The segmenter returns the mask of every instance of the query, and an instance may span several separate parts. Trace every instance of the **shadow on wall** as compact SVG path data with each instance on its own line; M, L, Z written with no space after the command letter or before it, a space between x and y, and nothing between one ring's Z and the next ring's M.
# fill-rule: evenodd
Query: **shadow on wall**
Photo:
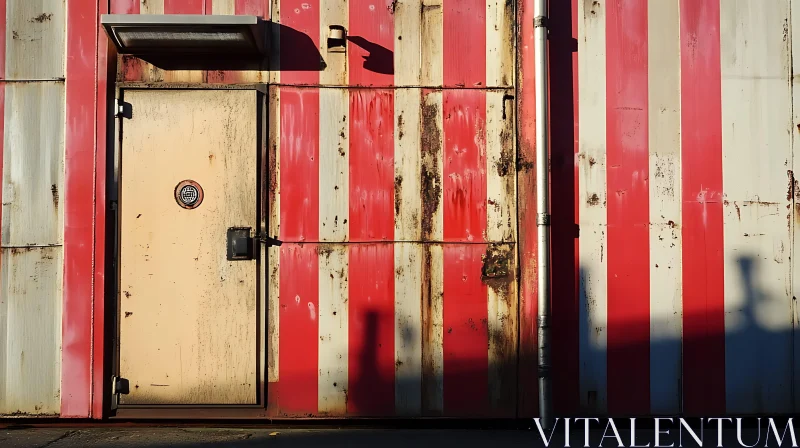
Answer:
M697 408L716 409L718 414L788 414L796 411L794 392L793 304L790 297L767 293L759 281L762 256L741 256L736 261L739 274L733 282L728 278L724 310L706 308L705 313L682 314L680 291L654 291L662 305L659 311L651 308L650 322L626 321L619 309L614 321L610 321L587 286L593 284L592 271L583 266L580 270L579 356L580 364L580 414L647 415L648 402L638 397L620 395L620 391L649 392L651 412L660 415L683 413L694 416L706 412ZM694 365L694 393L688 391L682 381L683 364L699 358L701 363L707 363L709 370L701 375ZM724 333L706 330L715 324L707 320L707 315L715 316L724 315ZM642 371L642 363L649 368L649 378L634 378L629 370ZM608 343L608 323L614 326L615 342ZM692 347L694 358L687 357L686 347ZM687 330L683 325L687 321L692 323L694 330ZM609 358L617 360L614 367L606 365ZM607 395L608 388L616 391L613 398ZM724 400L725 408L713 405L712 400L721 404ZM724 338L724 353L720 355L722 338ZM663 306L668 303L669 313ZM645 411L631 411L637 408Z
M245 71L267 70L276 71L323 71L327 65L314 40L306 33L278 23L268 22L268 36L279 36L279 47L288 50L277 58L268 53L262 57L243 57L239 55L207 57L188 56L184 57L172 55L168 56L147 56L142 59L158 68L166 70L200 70ZM351 36L347 40L369 53L364 56L364 66L366 70L382 74L394 74L394 55L391 50L358 36ZM273 44L271 52L278 46Z

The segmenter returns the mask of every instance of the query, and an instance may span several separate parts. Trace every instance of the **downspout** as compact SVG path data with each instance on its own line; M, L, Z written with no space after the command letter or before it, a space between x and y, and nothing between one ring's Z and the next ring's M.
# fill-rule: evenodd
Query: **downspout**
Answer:
M549 164L548 151L549 147L548 128L548 56L547 52L548 22L547 0L534 0L534 53L536 141L537 210L538 244L537 264L538 284L538 357L539 415L542 426L548 429L553 428L552 389L550 347L550 220L549 197Z

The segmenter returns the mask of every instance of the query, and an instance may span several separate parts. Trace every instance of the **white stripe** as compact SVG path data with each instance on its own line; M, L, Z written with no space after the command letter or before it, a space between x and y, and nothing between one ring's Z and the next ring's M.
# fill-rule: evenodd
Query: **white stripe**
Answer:
M279 335L280 251L280 247L270 247L267 256L268 271L267 322L267 369L268 383L277 382L279 378L278 360ZM270 123L269 142L268 150L275 159L275 170L268 175L274 176L274 180L267 178L268 183L275 186L273 198L274 204L268 204L269 215L268 219L269 235L275 237L280 237L280 89L273 86L270 90L269 109L269 119Z
M272 26L270 30L270 46L269 65L272 69L267 72L267 78L271 84L281 84L280 70L273 69L280 66L280 26ZM271 0L270 5L271 22L275 24L280 24L280 4L281 0Z
M579 345L580 377L580 398L581 408L590 413L605 413L607 406L607 276L606 153L606 119L605 2L578 2L579 28L579 108L580 124L578 169L579 175L578 199L580 226L579 254L580 266Z
M422 204L421 199L421 157L420 134L421 91L417 89L396 89L395 94L395 116L397 120L395 131L395 221L395 240L400 241L421 241L421 232Z
M212 5L212 14L217 15L235 15L235 0L213 0Z
M423 346L423 370L426 374L425 383L428 387L423 390L425 407L428 412L434 414L443 412L443 393L444 387L443 374L444 370L443 361L443 336L444 332L443 323L443 250L441 245L427 245L430 252L430 291L427 302L423 302L424 319L427 323L422 330L426 333L426 339L427 344Z
M318 386L319 410L320 414L345 415L347 410L348 368L348 309L347 305L348 289L348 251L345 245L323 245L319 245L319 338L318 367L319 371ZM304 356L298 352L297 356Z
M319 89L320 118L319 123L319 196L321 198L319 206L319 229L321 241L342 242L347 241L349 226L346 222L349 212L349 92L344 89Z
M405 0L394 2L394 23L395 35L394 44L395 64L394 83L398 86L420 86L422 55L422 16L420 12L422 7L422 0ZM430 42L425 42L426 49Z
M516 155L513 134L513 103L504 101L505 91L492 91L486 93L486 170L487 192L487 228L485 237L487 241L498 242L506 242L515 241L516 237Z
M421 52L422 64L421 84L424 86L441 86L443 81L443 15L442 0L423 0L422 11L422 38L421 42L422 48Z
M514 84L513 72L514 60L514 40L513 36L514 20L513 3L505 0L487 0L486 5L486 85L491 87L510 86Z
M516 390L516 377L515 370L517 355L518 329L518 303L517 284L514 274L516 270L516 248L513 244L494 245L490 250L490 253L508 257L508 276L488 282L488 321L489 343L488 365L489 397L490 409L502 412L501 416L506 417L514 416L510 411L514 409L513 404L517 401Z
M320 73L320 84L325 85L336 85L343 86L348 84L348 68L347 61L348 57L346 52L333 52L328 50L327 40L330 32L329 25L341 25L347 30L349 27L348 14L349 8L346 0L324 0L319 2L320 12L320 33L319 40L320 49L322 56L325 61L325 68Z
M728 0L721 3L721 40L723 179L726 203L724 216L725 294L726 405L728 413L787 413L793 410L790 388L792 383L792 308L787 211L792 206L787 197L787 173L791 152L791 134L795 131L786 116L791 111L789 67L790 61L787 39L789 14L786 2L768 2L769 7L749 0Z
M649 211L650 231L650 376L651 411L655 414L674 414L680 412L680 401L682 317L681 187L680 130L680 45L679 2L665 2L661 0L648 0L649 117L650 179Z
M422 347L421 296L422 284L421 280L423 251L422 245L415 243L400 243L395 245L395 359L395 411L398 416L420 415L422 407Z
M799 185L795 182L793 199L794 209L790 210L789 219L793 241L791 253L792 259L792 297L800 297L800 283L794 280L800 277L800 264L794 259L797 249L800 244L800 235L797 231L797 223L800 216L800 209L798 209L798 199L800 194ZM790 30L792 54L792 73L800 73L800 14L796 13L800 8L800 0L790 0L790 11L795 11L791 16ZM800 323L800 315L797 300L792 300L793 346L794 391L800 391L800 331L797 327ZM794 114L792 124L800 124L800 77L792 76L793 89L792 108ZM798 146L800 133L791 128L793 159L791 164L794 178L797 178L800 173L800 158L794 156L794 151ZM800 411L800 393L794 392L794 412Z
M443 241L443 193L444 189L443 182L444 165L443 154L444 143L443 138L443 96L442 91L428 91L423 97L423 109L421 117L421 132L426 134L421 142L422 160L421 170L428 179L432 179L438 189L438 197L434 198L426 196L423 200L422 207L430 206L429 202L437 201L435 206L431 207L432 211L430 234L430 241ZM428 194L432 194L432 190L436 188L432 185L425 189Z

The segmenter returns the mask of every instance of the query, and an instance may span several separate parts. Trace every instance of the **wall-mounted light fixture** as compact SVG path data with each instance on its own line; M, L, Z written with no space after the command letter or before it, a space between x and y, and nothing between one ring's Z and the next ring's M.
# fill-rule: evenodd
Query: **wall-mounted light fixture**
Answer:
M329 28L329 33L327 41L327 49L329 53L342 53L346 52L346 31L344 27L339 25L331 25Z
M266 23L258 16L228 15L158 15L116 14L101 16L101 23L120 54L146 55L187 54L263 54L267 47Z

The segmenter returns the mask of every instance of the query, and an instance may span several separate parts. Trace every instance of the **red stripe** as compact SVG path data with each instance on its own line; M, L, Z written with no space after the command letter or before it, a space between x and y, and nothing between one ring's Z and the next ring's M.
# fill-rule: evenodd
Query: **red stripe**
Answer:
M204 0L164 0L164 14L203 14L205 4Z
M110 0L110 10L112 14L140 14L140 4L141 0Z
M316 244L289 244L281 247L280 253L279 332L279 379L277 387L277 397L269 397L270 401L277 402L279 416L305 416L318 413L318 307L318 257ZM282 160L281 172L281 185L285 176L293 174L299 179L304 179L300 172L291 169L287 172ZM280 206L291 208L282 197Z
M92 338L93 221L95 215L93 186L96 146L96 73L98 4L89 2L71 2L67 8L66 60L66 99L64 229L64 277L63 286L61 416L86 418L91 416L90 398Z
M687 414L717 414L725 412L725 351L723 249L721 68L720 63L720 0L681 0L680 8L681 62L681 109L683 225L682 229L683 335L683 391L684 409Z
M131 55L122 55L119 62L120 66L118 70L118 78L122 81L138 81L142 80L143 70L143 61ZM110 11L113 14L140 14L140 0L111 0Z
M375 417L380 416L392 416L394 412L395 391L394 326L394 248L392 243L381 243L377 244L356 244L349 247L348 292L348 331L349 345L347 414Z
M486 0L444 0L443 5L443 81L445 86L465 86L469 87L486 86Z
M481 256L487 251L485 245L445 245L444 252L443 319L445 331L443 343L444 359L444 406L446 414L472 415L488 410L488 326L487 290L480 277L482 266ZM450 242L479 242L485 240L487 195L486 188L485 127L486 101L485 92L481 90L444 90L443 95L443 132L444 138L443 191L444 239Z
M6 28L7 24L6 15L6 1L0 3L0 80L5 79L5 65L6 39ZM0 144L2 144L1 140ZM2 188L1 184L0 188Z
M487 287L481 280L482 258L488 248L482 244L446 244L443 250L444 274L443 319L443 391L444 413L449 416L485 416L489 410L488 389L488 324Z
M519 209L520 279L520 342L518 375L519 379L518 401L519 417L530 418L538 415L537 346L537 329L538 297L536 265L537 249L537 237L536 218L537 208L535 191L536 185L535 169L532 163L535 159L535 92L533 71L523 67L530 67L534 57L533 23L534 19L533 0L521 0L517 9L518 43L516 47L519 63L517 67L518 89L517 112L518 146L519 158L525 168L518 172Z
M315 60L319 56L309 52L313 48L319 49L320 10L319 5L320 0L281 0L280 54L279 56L281 68L280 73L281 84L310 85L319 85L319 68L315 66L320 62ZM309 40L313 42L313 46L298 44ZM302 46L303 51L298 51L298 46Z
M269 0L236 0L235 5L235 15L253 15L268 18L269 11Z
M639 0L614 0L607 4L606 16L607 86L607 156L608 318L607 354L608 382L608 411L613 415L624 413L639 415L648 414L650 407L650 356L649 215L648 90L648 16L647 3Z
M481 90L444 90L443 95L443 107L444 119L443 123L444 145L444 217L444 238L448 241L476 242L485 240L485 232L487 224L486 205L487 198L486 175L486 93Z
M578 176L576 160L579 151L578 138L578 54L575 50L578 34L577 0L551 2L550 19L552 25L549 38L552 51L550 55L550 86L551 98L558 98L550 105L551 149L551 211L552 215L551 240L552 351L553 393L554 411L558 414L574 414L579 408L580 397L579 376L579 361L576 355L579 351L578 240L577 236L578 214ZM535 184L524 193L519 187L520 194L535 196ZM535 375L526 380L536 384ZM532 223L535 227L535 216L531 216Z
M305 241L318 242L319 202L319 93L317 89L299 89L283 88L280 95L280 188L281 196L280 207L281 239L291 244L282 245L280 260L279 362L278 411L287 415L316 414L318 403L317 391L318 327L317 323L318 297L318 263L316 244L293 244Z
M363 245L354 243L349 250L349 349L348 412L363 415L392 415L394 408L394 244ZM394 96L393 91L367 90L353 90L350 94L350 118L349 231L351 241L392 241L394 237Z
M350 27L348 31L350 44L348 48L349 56L349 79L351 85L392 86L394 82L394 19L393 10L396 0L349 0L349 19Z
M97 124L95 182L95 239L93 322L93 377L92 418L103 419L104 401L108 398L103 380L108 377L106 367L105 308L106 226L106 156L105 145L107 134L107 92L109 75L113 81L113 73L109 73L108 56L108 43L103 28L97 27L98 43L97 55L98 59L96 120ZM99 14L108 13L108 2L99 1Z

